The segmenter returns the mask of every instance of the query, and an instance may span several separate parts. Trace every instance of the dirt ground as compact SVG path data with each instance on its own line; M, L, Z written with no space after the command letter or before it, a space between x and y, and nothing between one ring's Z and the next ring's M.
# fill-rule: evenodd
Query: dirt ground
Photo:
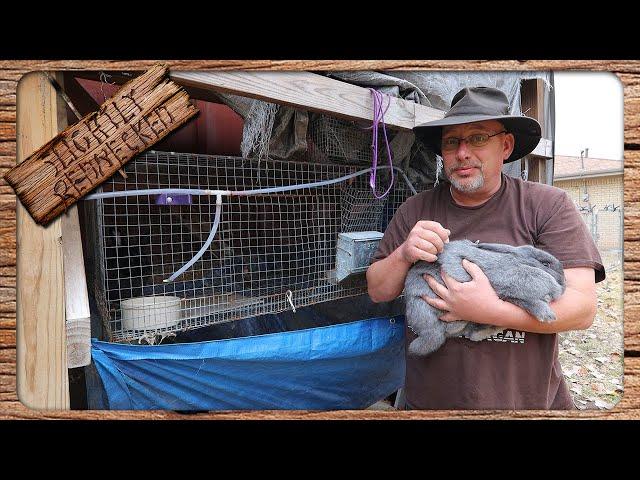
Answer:
M623 325L623 283L622 256L618 255L602 255L608 277L597 285L598 308L595 320L588 330L567 332L559 334L560 349L559 356L565 378L570 388L575 403L578 409L609 409L619 402L623 393L623 360L624 348Z
M602 254L608 278L597 284L598 310L592 326L586 330L559 333L560 352L559 357L564 375L573 397L574 403L578 409L611 409L621 400L623 393L623 360L624 348L623 325L623 277L621 253ZM395 410L388 400L383 400L368 408L375 410Z

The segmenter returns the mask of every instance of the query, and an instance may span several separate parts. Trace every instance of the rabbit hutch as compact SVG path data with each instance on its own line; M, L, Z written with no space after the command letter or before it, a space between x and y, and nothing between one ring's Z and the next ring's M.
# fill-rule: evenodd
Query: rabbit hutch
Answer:
M534 116L543 125L543 138L534 153L505 167L506 174L551 184L552 174L552 74L545 72L322 72L170 72L171 80L184 88L200 114L125 164L122 169L81 200L61 219L66 330L61 337L68 353L70 408L109 409L228 410L263 409L361 409L394 396L404 383L404 309L402 299L377 305L368 298L365 272L390 219L403 202L416 192L433 187L442 177L440 159L417 141L410 128L442 116L455 92L466 85L493 85L508 93L515 114ZM56 86L58 130L95 110L138 72L86 72L61 72L48 77Z

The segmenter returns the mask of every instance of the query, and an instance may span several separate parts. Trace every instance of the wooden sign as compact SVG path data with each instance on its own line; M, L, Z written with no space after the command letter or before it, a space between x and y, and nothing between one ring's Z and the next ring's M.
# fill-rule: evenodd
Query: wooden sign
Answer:
M45 225L110 177L133 157L151 146L184 123L199 111L190 103L188 95L183 89L168 78L168 69L166 65L156 65L143 74L127 83L111 98L101 105L99 110L88 115L56 136L21 163L7 172L4 178L12 187L34 220L41 225Z

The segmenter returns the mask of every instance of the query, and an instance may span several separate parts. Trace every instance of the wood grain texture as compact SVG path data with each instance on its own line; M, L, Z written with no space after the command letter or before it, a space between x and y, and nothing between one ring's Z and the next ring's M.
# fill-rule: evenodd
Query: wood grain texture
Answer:
M46 228L38 227L22 204L17 203L16 226L18 250L16 260L17 269L20 273L16 280L16 303L21 306L17 313L17 379L17 392L22 401L33 408L69 409L69 398L66 341L64 322L64 280L62 264L61 221L56 219ZM19 107L21 121L17 129L17 163L21 165L24 160L41 145L58 134L58 120L57 97L46 76L41 73L32 72L21 81L18 87L22 101Z
M248 72L244 71L224 72L185 72L171 71L170 78L180 85L202 88L209 88L215 91L240 95L285 105L295 108L323 113L331 112L335 116L348 120L364 120L371 121L373 117L373 107L370 90L309 72ZM385 113L385 123L390 127L410 131L416 124L416 104L396 97L388 97L390 102ZM443 118L444 112L425 106L418 106L420 123Z
M625 319L624 395L621 402L611 411L587 411L565 412L531 411L506 412L486 411L420 411L401 412L375 411L301 412L266 411L205 413L185 416L174 412L72 411L37 411L26 408L17 400L15 385L16 352L15 333L15 274L16 244L15 239L16 201L12 191L4 182L0 182L0 419L222 419L427 419L454 418L458 419L543 418L640 419L640 129L640 61L482 61L268 61L197 61L161 60L173 70L271 70L385 70L564 70L611 71L618 75L624 87L625 117L624 227L625 249L624 269ZM0 61L0 168L10 168L15 160L16 85L25 73L35 70L54 70L143 71L156 64L157 60L133 61Z
M128 82L112 97L103 103L98 111L92 112L43 144L25 160L5 174L4 178L14 189L21 201L37 223L45 226L85 195L110 177L135 155L148 148L196 114L198 110L190 103L186 92L173 82L166 79L168 68L160 64Z
M67 368L75 368L89 365L91 361L90 344L90 310L79 221L77 208L74 204L69 210L61 215L64 282L65 300L65 313L67 348Z
M91 359L90 342L91 338L90 327L90 310L85 271L78 212L77 206L74 205L61 215L63 262L65 302L65 318L67 361L67 367L71 369L90 365ZM65 93L57 95L57 122L59 132L68 126L66 104L69 100ZM64 85L63 74L57 74L54 78L58 85ZM78 120L82 119L82 115L77 115Z
M170 74L170 78L183 87L194 87L249 97L311 111L329 114L336 117L354 121L373 121L373 103L368 89L308 72L179 72L175 71ZM394 97L387 97L390 103L385 109L385 123L389 129L410 130L417 125L440 119L445 115L443 111ZM552 150L552 141L542 138L531 154L550 159Z

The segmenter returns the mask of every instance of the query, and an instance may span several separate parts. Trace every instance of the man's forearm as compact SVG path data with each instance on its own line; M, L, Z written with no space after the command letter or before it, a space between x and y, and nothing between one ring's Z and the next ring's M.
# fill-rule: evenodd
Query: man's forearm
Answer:
M551 322L542 322L525 310L518 306L501 300L497 308L493 311L492 318L486 322L505 328L536 333L554 333L573 330L587 329L592 323L595 315L596 307L595 298L591 298L580 291L567 287L565 293L556 301L549 304L556 315L556 320Z
M404 284L408 270L411 268L411 264L405 261L401 256L397 248L394 252L384 259L374 263L369 267L366 274L368 287L368 294L375 303L393 300L401 294L404 288Z

